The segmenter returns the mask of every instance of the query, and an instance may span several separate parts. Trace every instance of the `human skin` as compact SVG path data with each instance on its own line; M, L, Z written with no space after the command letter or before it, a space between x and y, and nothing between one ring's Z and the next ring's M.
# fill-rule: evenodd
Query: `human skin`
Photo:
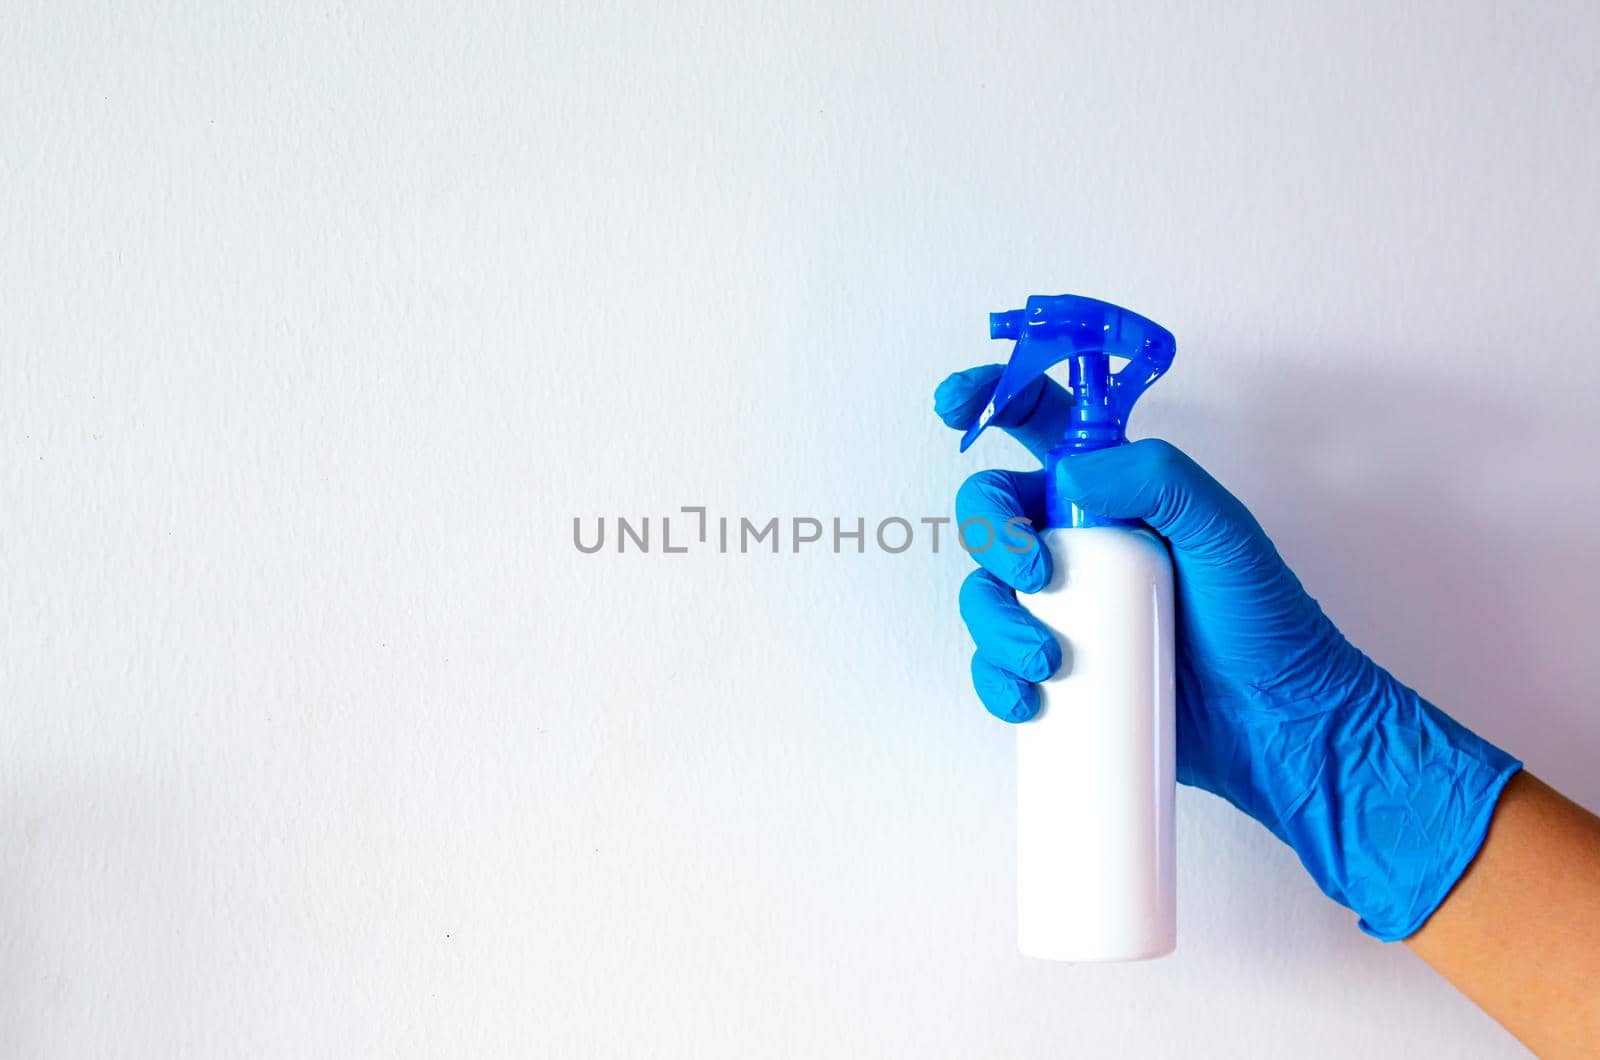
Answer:
M1524 770L1510 780L1500 798L1483 846L1448 897L1406 944L1464 994L1542 1058L1593 1057L1600 1054L1600 820Z

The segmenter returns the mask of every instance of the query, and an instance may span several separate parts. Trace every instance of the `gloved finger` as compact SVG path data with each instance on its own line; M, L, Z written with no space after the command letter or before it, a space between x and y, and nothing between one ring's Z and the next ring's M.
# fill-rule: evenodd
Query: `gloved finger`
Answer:
M978 569L971 572L962 585L959 595L959 608L981 656L1000 669L1029 682L1044 681L1055 673L1062 663L1062 648L1054 634L1020 604L1010 588L986 570Z
M967 478L956 494L957 531L962 545L978 563L1008 585L1023 592L1036 592L1049 583L1052 568L1049 550L1043 546L1033 528L1044 524L1044 473L985 470Z
M1071 400L1065 389L1047 377L1042 376L1021 393L992 421L1025 446L1037 458L1043 461L1050 449L1058 445L1067 427ZM935 391L935 412L947 426L963 432L974 423L992 398L995 385L1004 369L1003 365L993 363L949 375Z
M1141 520L1169 540L1176 549L1204 556L1229 552L1237 559L1240 549L1259 544L1271 547L1259 525L1242 503L1184 453L1171 444L1157 439L1145 439L1126 445L1071 455L1056 465L1057 495L1097 515Z
M1025 722L1034 717L1039 708L1039 692L1036 686L990 663L982 654L974 654L971 665L972 679L981 702L992 715L1006 722Z

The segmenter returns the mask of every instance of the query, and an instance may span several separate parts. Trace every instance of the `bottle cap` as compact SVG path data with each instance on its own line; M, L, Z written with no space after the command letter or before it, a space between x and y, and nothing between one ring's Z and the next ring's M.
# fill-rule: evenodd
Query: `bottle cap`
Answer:
M1012 357L997 382L990 402L960 440L963 453L1006 406L1056 363L1070 360L1068 387L1074 402L1061 445L1070 452L1097 449L1124 442L1128 417L1139 396L1172 365L1176 342L1170 331L1141 315L1112 304L1079 295L1035 296L1028 297L1025 308L990 314L990 338L1015 340Z

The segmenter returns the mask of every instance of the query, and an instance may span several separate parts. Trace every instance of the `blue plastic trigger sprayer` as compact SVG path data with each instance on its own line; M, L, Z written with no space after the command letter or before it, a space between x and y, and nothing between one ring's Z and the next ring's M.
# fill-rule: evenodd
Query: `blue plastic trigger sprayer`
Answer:
M1168 330L1141 315L1106 302L1074 295L1028 297L1025 308L989 314L990 338L1016 341L1012 356L996 384L993 397L976 422L963 434L960 451L965 452L993 419L1049 369L1064 360L1069 362L1068 389L1073 400L1069 423L1059 445L1047 455L1047 526L1054 528L1120 523L1075 510L1071 504L1059 501L1050 485L1058 462L1068 454L1123 444L1128 417L1140 396L1172 365L1176 340ZM1127 362L1117 371L1112 358L1122 358Z

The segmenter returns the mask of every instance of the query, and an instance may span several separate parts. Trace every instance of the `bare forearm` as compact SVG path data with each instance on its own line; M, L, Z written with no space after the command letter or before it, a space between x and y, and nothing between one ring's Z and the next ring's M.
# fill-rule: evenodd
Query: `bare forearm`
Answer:
M1600 1053L1600 820L1524 771L1507 783L1480 852L1444 903L1407 942L1413 950L1478 1005L1542 1057L1591 1057Z

